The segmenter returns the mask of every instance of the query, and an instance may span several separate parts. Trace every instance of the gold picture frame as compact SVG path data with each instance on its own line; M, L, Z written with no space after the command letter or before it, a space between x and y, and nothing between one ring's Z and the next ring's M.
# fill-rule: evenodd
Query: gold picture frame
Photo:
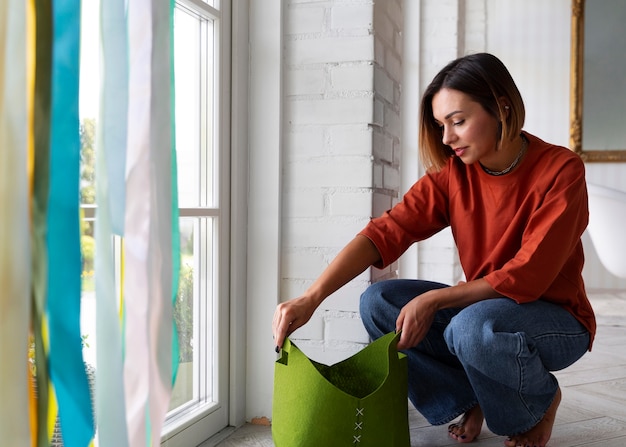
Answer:
M585 162L626 162L626 149L591 149L583 147L583 104L585 25L585 8L586 0L572 0L571 38L570 95L570 147L574 152L578 153Z

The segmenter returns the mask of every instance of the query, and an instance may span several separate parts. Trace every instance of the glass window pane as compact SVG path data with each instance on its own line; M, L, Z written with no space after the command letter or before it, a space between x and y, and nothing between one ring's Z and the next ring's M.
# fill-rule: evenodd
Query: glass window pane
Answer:
M207 149L206 157L207 163L205 183L206 198L204 202L207 207L217 207L217 194L218 188L216 183L218 178L217 171L217 153L218 149L217 140L217 125L219 101L215 92L215 73L217 69L214 36L215 27L213 21L208 20L204 22L205 42L205 48L204 52L205 56L204 63L206 78L205 77L206 92L205 97L207 101L205 108L205 115L204 119L205 127L204 131L205 145Z
M179 206L186 207L214 206L215 156L213 141L214 137L214 109L213 22L181 8L176 8L174 16L175 48L174 52L176 100L175 112L176 126L176 145L178 157Z
M94 236L95 224L94 219L81 219L81 243L82 263L81 282L82 286L81 293L81 308L80 312L81 328L81 337L83 341L83 358L85 363L94 367L96 366L96 328L95 324L96 320L95 273L94 267L95 253L95 240Z
M198 380L197 374L194 375L194 305L198 294L197 279L194 275L198 270L194 256L194 235L195 219L180 219L181 243L181 267L179 279L179 287L174 310L174 316L177 327L179 342L179 368L170 403L169 409L174 410L198 398L197 384Z
M217 9L219 9L219 5L220 1L218 0L201 0L205 3Z
M174 13L174 22L175 36L174 40L175 82L175 97L176 143L178 170L179 206L184 207L200 207L201 177L201 114L200 27L199 18L177 7Z
M168 418L177 415L182 410L192 405L208 403L212 402L213 390L213 364L210 360L213 344L211 331L207 331L207 327L213 327L210 316L215 298L212 285L213 269L212 255L214 227L215 223L213 218L180 218L181 242L181 267L178 292L174 312L179 338L179 368L170 403Z

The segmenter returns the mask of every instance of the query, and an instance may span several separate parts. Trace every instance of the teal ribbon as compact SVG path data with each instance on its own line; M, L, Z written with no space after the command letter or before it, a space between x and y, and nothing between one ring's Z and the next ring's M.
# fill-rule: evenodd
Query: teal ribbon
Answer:
M170 276L171 282L160 280L160 287L170 287L161 289L163 301L161 306L152 300L160 295L152 296L150 301L151 312L158 313L162 325L159 329L151 328L152 336L156 339L163 350L170 348L171 356L168 358L156 353L159 381L168 379L173 387L178 367L178 340L173 311L178 290L178 281L180 266L180 243L175 136L173 22L174 2L170 0L153 0L153 41L152 74L153 92L151 106L151 157L153 182L155 190L155 206L151 213L151 228L154 232L151 236L151 243L162 256L157 269L163 269L163 274ZM165 416L165 409L159 401L160 387L156 386L151 390L150 405L151 413L147 423L151 426L152 438L156 439L160 432L160 426L155 425ZM151 270L152 281L159 281L159 271Z
M171 213L172 217L172 307L175 307L178 293L181 262L180 257L180 237L178 195L176 144L175 119L171 119L171 171L172 209ZM171 116L175 118L175 81L174 58L174 14L175 0L170 0L170 19L169 23L170 35L170 75L171 109ZM179 350L178 331L175 320L173 317L172 350L172 387L176 381L179 364Z
M56 394L65 447L83 447L89 444L94 434L91 399L82 354L82 343L80 331L81 265L79 216L79 159L80 149L78 112L79 78L79 56L81 0L58 0L53 3L52 103L51 112L50 161L50 176L47 223L48 267L48 298L47 305L50 335L50 346L49 355L50 375Z

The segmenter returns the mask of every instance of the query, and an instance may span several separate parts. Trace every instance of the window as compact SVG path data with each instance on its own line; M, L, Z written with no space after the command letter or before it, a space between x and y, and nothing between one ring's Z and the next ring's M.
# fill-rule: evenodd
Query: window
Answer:
M179 330L180 356L179 371L165 428L165 438L174 445L179 445L177 439L199 443L228 424L228 363L226 353L228 327L227 295L227 254L227 229L221 218L227 211L227 199L220 188L228 169L218 169L227 153L221 142L224 125L220 122L222 102L229 99L219 89L221 62L226 59L220 44L227 25L222 19L224 11L214 9L215 2L202 3L182 1L176 4L174 16L174 50L176 105L176 146L178 158L178 172L181 242L181 267L179 299L175 311Z
M228 301L229 231L224 216L228 216L228 189L220 185L228 185L228 120L222 112L229 109L227 89L220 85L228 79L219 73L227 73L230 49L224 47L230 40L223 37L230 33L228 20L230 3L223 0L177 0L174 12L174 47L176 146L177 155L181 246L181 267L178 296L174 313L179 333L179 369L163 431L162 443L168 446L197 445L228 425ZM81 54L81 207L84 215L82 247L84 257L81 325L84 342L84 357L88 364L95 365L95 303L93 257L93 231L95 210L94 167L99 84L97 72L99 48L98 2L83 2Z

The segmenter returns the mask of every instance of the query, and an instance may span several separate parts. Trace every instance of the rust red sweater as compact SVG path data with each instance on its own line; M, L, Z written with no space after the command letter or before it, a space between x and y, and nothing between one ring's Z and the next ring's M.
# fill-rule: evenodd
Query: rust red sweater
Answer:
M518 168L503 176L492 176L483 171L479 164L466 165L454 156L441 171L427 174L418 180L395 207L371 221L361 233L373 242L381 255L382 260L377 267L384 267L393 262L413 243L427 238L450 225L455 240L463 270L468 281L483 278L499 293L520 303L541 299L561 305L576 317L589 331L592 341L596 330L594 313L586 294L582 274L584 259L581 237L588 223L588 207L584 165L579 156L566 148L549 144L525 132L529 143L527 152Z

